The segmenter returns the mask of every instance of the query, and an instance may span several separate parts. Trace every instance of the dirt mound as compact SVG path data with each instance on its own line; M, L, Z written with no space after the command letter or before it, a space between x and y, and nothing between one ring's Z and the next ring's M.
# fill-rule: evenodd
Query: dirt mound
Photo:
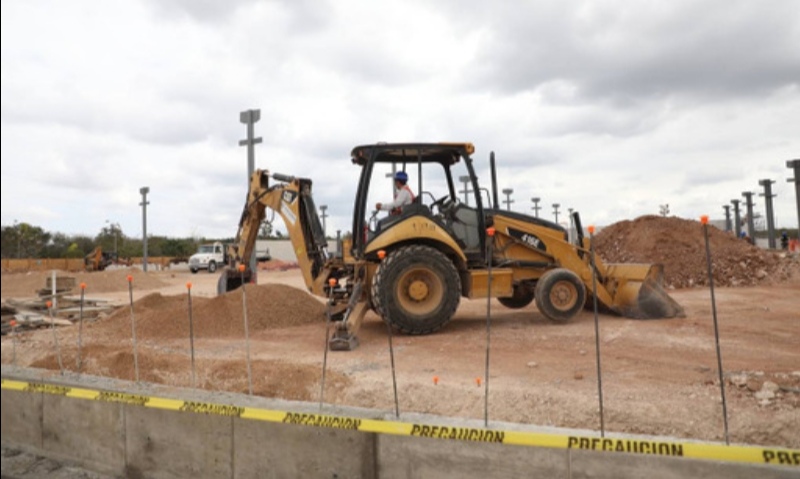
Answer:
M664 281L667 288L683 288L709 285L704 232L700 222L673 217L643 216L633 220L622 221L602 229L595 237L594 245L598 255L607 263L659 263L664 265ZM709 225L708 230L714 286L750 286L762 283L786 281L798 273L800 265L797 260L779 253L762 249Z
M134 289L143 290L159 289L167 285L163 281L137 268L123 268L110 270L93 272L74 272L56 271L58 277L74 277L76 285L73 294L80 294L79 284L86 283L85 295L124 291L129 289L128 276L131 276L131 285ZM36 271L23 273L2 273L2 298L11 298L34 297L38 295L38 291L45 288L47 280L52 277L52 271Z
M325 305L305 291L281 284L269 284L259 285L248 284L241 288L213 298L191 297L191 321L195 337L217 338L228 337L242 337L244 333L244 314L246 310L249 332L320 322L325 321ZM173 338L188 337L190 329L189 314L189 297L185 295L169 296L154 293L135 301L132 308L135 321L137 338L144 340L162 338ZM131 337L131 306L120 308L107 318L93 326L97 333L104 332L120 339ZM247 308L243 307L245 299Z

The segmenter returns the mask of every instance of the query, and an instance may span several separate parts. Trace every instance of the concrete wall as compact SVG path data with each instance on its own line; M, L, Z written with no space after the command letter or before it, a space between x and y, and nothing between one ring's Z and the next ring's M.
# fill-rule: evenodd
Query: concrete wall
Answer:
M175 411L132 404L82 399L46 392L15 391L4 388L2 392L2 442L40 455L70 462L103 473L129 478L283 478L287 477L322 478L434 478L539 477L571 479L586 478L629 478L682 479L697 477L735 479L800 477L800 468L788 466L772 466L644 455L457 441L304 426L232 417ZM180 392L182 398L220 404L232 404L284 411L297 408L299 412L319 412L314 405L271 401L267 399L190 390ZM336 414L352 417L375 418L384 413L375 411L339 409ZM117 393L144 394L139 385L122 383ZM61 386L82 387L78 380L58 380ZM440 422L453 424L453 418L440 418ZM467 427L478 427L473 420ZM104 384L103 391L112 390Z

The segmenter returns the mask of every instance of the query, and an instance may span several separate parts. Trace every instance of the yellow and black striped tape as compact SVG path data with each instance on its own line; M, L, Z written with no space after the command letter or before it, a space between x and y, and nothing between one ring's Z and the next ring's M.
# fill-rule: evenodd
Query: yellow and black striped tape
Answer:
M289 412L231 405L165 398L135 394L96 390L57 385L39 382L27 382L2 379L2 389L26 392L59 395L72 398L123 403L159 409L225 416L253 420L375 433L454 440L564 449L576 449L693 458L733 462L800 467L800 450L791 449L643 439L606 438L590 436L528 432L423 424L308 413Z

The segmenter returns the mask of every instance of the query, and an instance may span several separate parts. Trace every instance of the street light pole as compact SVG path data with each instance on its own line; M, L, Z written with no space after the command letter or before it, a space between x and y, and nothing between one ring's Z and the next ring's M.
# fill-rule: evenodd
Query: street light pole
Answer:
M326 230L326 219L328 216L326 212L326 211L328 207L327 205L322 205L320 206L321 214L320 216L322 220L323 234L327 239Z
M260 120L260 109L251 109L240 112L240 122L247 125L247 138L239 141L239 146L247 146L247 156L248 160L247 177L247 188L249 189L251 178L254 172L255 161L254 156L254 146L262 141L262 137L254 138L254 124ZM257 262L255 248L249 260L249 267L252 274L252 282L257 282L256 276L257 272L256 266Z
M553 203L552 205L554 209L555 222L558 223L559 207L562 206L558 203Z
M515 201L510 198L511 194L515 191L511 188L507 188L502 190L503 194L507 195L506 196L506 200L504 201L506 204L507 210L510 211L510 205Z
M147 206L149 203L146 198L150 190L148 186L140 188L140 193L142 196L142 201L139 206L142 206L143 234L143 271L147 273L148 257L148 250L147 227Z
M538 205L541 199L538 197L534 197L530 199L532 201L534 205L532 208L534 211L535 217L538 218L539 216L539 210L542 208Z

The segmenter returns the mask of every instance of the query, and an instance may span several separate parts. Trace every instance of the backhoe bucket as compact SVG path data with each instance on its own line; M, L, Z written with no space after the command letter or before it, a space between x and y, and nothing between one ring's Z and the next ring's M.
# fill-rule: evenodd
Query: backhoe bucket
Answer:
M251 282L253 276L251 270L247 269L243 272L237 271L228 267L222 269L217 285L217 294L222 295L230 291L237 289L243 285Z
M659 264L654 265L640 264L609 264L607 268L606 285L615 287L609 288L613 299L612 310L626 317L637 319L657 319L679 317L686 317L683 308L672 298L668 294L663 286L663 266Z

